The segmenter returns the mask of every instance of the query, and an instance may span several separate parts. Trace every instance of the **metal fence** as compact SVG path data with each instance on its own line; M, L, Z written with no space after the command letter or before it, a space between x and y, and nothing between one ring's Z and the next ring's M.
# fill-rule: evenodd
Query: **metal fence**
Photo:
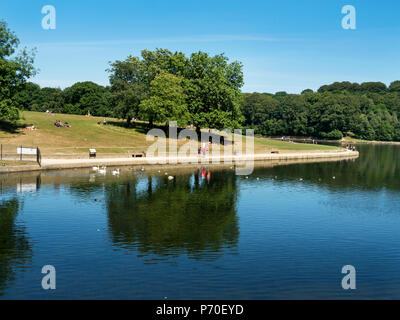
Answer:
M37 162L41 166L41 153L39 148L37 147L24 146L20 145L20 146L16 145L0 144L0 160L17 161L23 161L30 162L28 161Z

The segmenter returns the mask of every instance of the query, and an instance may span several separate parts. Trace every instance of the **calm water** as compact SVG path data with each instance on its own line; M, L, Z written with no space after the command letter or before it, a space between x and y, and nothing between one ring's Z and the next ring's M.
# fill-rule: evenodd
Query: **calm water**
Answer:
M143 172L125 169L120 177L95 175L90 169L18 174L0 176L0 299L73 299L206 299L223 298L227 299L400 298L400 146L360 146L361 158L354 160L257 168L249 178L236 176L233 170L206 168L204 177L202 169L188 169L178 174L175 180L169 182L164 171ZM341 267L348 264L355 266L357 273L357 290L349 292L341 289ZM57 271L57 290L45 291L41 287L43 265L54 265Z

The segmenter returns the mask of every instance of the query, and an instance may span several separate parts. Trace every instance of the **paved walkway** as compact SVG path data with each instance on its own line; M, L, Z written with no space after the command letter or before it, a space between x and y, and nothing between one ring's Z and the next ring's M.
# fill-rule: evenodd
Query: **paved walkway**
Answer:
M87 167L99 165L136 165L157 164L161 165L166 164L189 163L219 163L240 161L277 160L302 159L333 158L347 158L358 157L359 153L356 151L340 151L338 152L308 152L291 153L269 154L258 154L234 156L204 156L186 157L182 158L170 156L169 157L133 158L103 158L81 159L44 159L42 162L42 167Z
M41 167L36 165L14 166L10 166L0 167L0 172L10 172L40 170L53 169L82 168L96 166L113 166L136 165L154 165L177 164L228 164L236 162L251 161L265 161L272 160L276 161L283 160L300 160L335 159L354 158L359 156L358 151L345 151L325 152L299 152L272 154L259 154L231 156L207 156L184 157L184 158L171 156L167 157L155 157L149 158L145 157L131 158L109 158L75 159L42 159Z

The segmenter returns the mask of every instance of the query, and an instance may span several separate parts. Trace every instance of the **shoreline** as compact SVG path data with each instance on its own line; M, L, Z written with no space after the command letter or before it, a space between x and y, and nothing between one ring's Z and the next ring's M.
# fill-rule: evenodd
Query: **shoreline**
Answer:
M339 140L331 140L313 139L309 137L291 137L287 136L288 139L301 140L305 139L307 141L312 141L312 140L316 141L322 145L324 144L322 143L330 143L347 144L345 143L352 144L377 144L396 145L400 145L400 141L387 141L367 140L359 140L347 139L343 138ZM277 137L265 137L276 141L281 141L281 138Z
M187 165L213 165L238 164L252 161L256 162L261 161L280 161L284 162L290 160L301 160L303 162L328 159L335 160L339 160L355 158L359 157L359 151L345 151L325 152L301 152L273 154L258 154L235 156L208 156L204 157L200 156L180 158L176 157L130 158L104 158L82 159L42 159L41 167L37 164L33 165L11 166L0 167L0 174L5 173L31 171L57 170L64 169L87 168L95 166L107 166L111 167L120 166L138 165L147 166L155 166L160 167L168 165L174 165L178 166Z
M387 145L400 145L400 142L398 141L382 141L370 140L372 141L364 140L359 140L361 141L355 140L341 140L339 141L343 144L347 143L358 144L373 144L380 145L378 144Z

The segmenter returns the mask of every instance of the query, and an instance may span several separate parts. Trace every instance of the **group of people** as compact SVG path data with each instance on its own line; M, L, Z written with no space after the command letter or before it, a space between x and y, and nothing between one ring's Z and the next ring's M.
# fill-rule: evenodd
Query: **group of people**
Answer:
M346 150L355 151L356 151L356 147L351 145L350 143L350 145L346 145Z
M103 125L106 125L107 123L107 121L105 117L104 116ZM96 123L99 125L102 123L98 122Z
M211 173L210 171L206 172L206 168L203 167L201 171L201 178L204 179L202 180L207 179L207 182L209 182L211 177Z
M198 147L198 153L199 155L203 154L201 155L206 156L206 154L208 150L207 146L206 148L206 144L207 143L203 142L201 147ZM209 142L208 143L209 146L213 143Z
M283 136L281 139L281 141L286 141L290 143L294 143L294 141L290 139L287 139L287 138Z
M64 124L59 120L55 120L57 121L53 124L57 127L69 127L71 126L67 123L69 122L65 122Z

